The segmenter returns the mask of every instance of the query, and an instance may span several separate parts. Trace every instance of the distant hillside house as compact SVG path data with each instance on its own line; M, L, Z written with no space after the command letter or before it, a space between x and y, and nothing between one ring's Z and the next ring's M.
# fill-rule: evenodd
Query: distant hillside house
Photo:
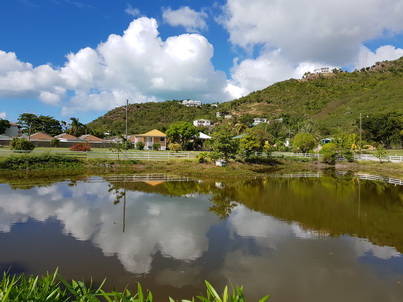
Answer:
M85 140L82 140L72 135L65 133L63 133L56 136L54 137L60 140L62 142L82 142Z
M315 73L319 74L324 73L331 73L330 68L328 67L321 67L323 68L315 69L314 72Z
M90 143L98 143L105 142L104 140L95 136L90 134L85 134L87 135L83 135L79 137L79 139L87 141Z
M265 118L253 118L253 122L252 125L255 126L262 123L267 123L267 119Z
M10 127L5 130L4 135L10 137L18 137L19 135L19 126L16 124L10 122Z
M211 121L204 119L198 119L200 120L195 120L193 121L193 125L197 127L206 127L211 125Z
M41 132L37 132L29 136L29 140L34 141L50 141L54 138L53 137L45 133Z
M201 101L193 100L185 100L180 104L190 107L197 107L202 105Z
M144 134L140 134L134 135L134 139L132 139L128 138L135 144L139 142L143 142L145 146L144 149L147 150L153 150L153 145L155 144L159 144L159 150L166 150L166 134L156 129L154 129Z
M216 112L216 117L218 118L222 117L226 119L231 119L232 117L231 113L227 112Z

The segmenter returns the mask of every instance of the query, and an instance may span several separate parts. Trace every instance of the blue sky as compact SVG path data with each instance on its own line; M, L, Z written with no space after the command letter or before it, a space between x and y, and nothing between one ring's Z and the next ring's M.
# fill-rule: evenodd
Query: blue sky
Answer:
M57 119L68 121L70 117L77 117L86 124L114 107L124 105L128 98L130 103L179 99L196 99L205 102L217 102L228 101L286 79L299 78L306 72L321 67L339 67L353 69L371 65L378 61L398 59L403 53L403 0L388 0L387 7L384 0L326 0L219 0L215 1L203 0L149 1L139 0L0 0L0 117L15 122L20 114L26 112L53 116Z

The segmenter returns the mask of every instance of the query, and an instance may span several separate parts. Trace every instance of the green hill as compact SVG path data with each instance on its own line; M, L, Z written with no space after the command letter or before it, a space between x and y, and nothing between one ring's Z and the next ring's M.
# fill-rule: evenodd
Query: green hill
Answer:
M128 113L129 133L140 133L156 128L164 131L171 123L182 120L190 122L196 119L204 118L214 120L216 111L228 111L237 116L250 116L272 118L287 115L297 121L311 120L320 129L341 127L348 130L355 124L361 112L363 116L376 113L393 112L403 113L403 57L397 60L378 63L370 68L352 72L345 72L338 70L328 74L309 74L301 80L292 79L280 82L236 100L220 104L217 108L210 105L204 105L200 107L188 107L181 105L179 101L168 101L160 103L149 103L129 105ZM125 107L119 107L109 112L88 125L92 129L97 128L103 131L116 131L124 132Z
M156 103L152 102L148 103L129 104L128 109L128 133L133 134L133 133L138 134L147 132L153 129L164 131L168 128L170 124L180 121L186 121L191 122L196 119L201 119L203 118L211 120L215 119L215 114L217 108L209 104L205 104L199 107L189 107L182 105L180 101L166 101L164 102ZM95 129L99 132L110 132L114 134L125 133L125 126L126 106L122 106L109 111L108 113L88 124L89 129Z

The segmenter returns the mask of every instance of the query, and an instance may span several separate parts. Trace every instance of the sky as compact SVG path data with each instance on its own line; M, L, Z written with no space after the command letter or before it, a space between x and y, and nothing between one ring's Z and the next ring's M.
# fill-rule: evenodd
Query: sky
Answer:
M131 103L154 102L191 99L208 103L229 101L287 79L301 78L304 73L321 67L340 68L349 71L372 65L379 61L394 60L403 56L403 0L198 0L0 0L0 117L15 123L22 112L53 116L59 120L68 121L72 117L79 118L80 122L88 123L116 107Z

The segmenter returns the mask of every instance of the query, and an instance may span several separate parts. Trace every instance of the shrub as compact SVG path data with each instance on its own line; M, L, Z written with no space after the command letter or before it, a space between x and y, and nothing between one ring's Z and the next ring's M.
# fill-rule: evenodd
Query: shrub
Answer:
M154 149L152 150L158 151L160 148L160 144L156 143L154 143L152 147Z
M54 138L50 141L50 145L54 147L59 147L60 145L60 140L56 138Z
M336 161L337 151L336 145L333 143L326 143L322 148L319 153L322 155L322 162L330 164L335 164Z
M182 146L180 144L174 143L172 143L168 145L169 150L177 152L182 150Z
M136 145L136 149L139 150L144 150L145 144L142 142L137 142Z
M26 151L32 151L35 147L34 143L24 138L13 138L11 142L10 143L10 148L11 150Z
M86 143L78 143L72 146L69 150L72 151L91 151L91 146L90 144L85 142Z

